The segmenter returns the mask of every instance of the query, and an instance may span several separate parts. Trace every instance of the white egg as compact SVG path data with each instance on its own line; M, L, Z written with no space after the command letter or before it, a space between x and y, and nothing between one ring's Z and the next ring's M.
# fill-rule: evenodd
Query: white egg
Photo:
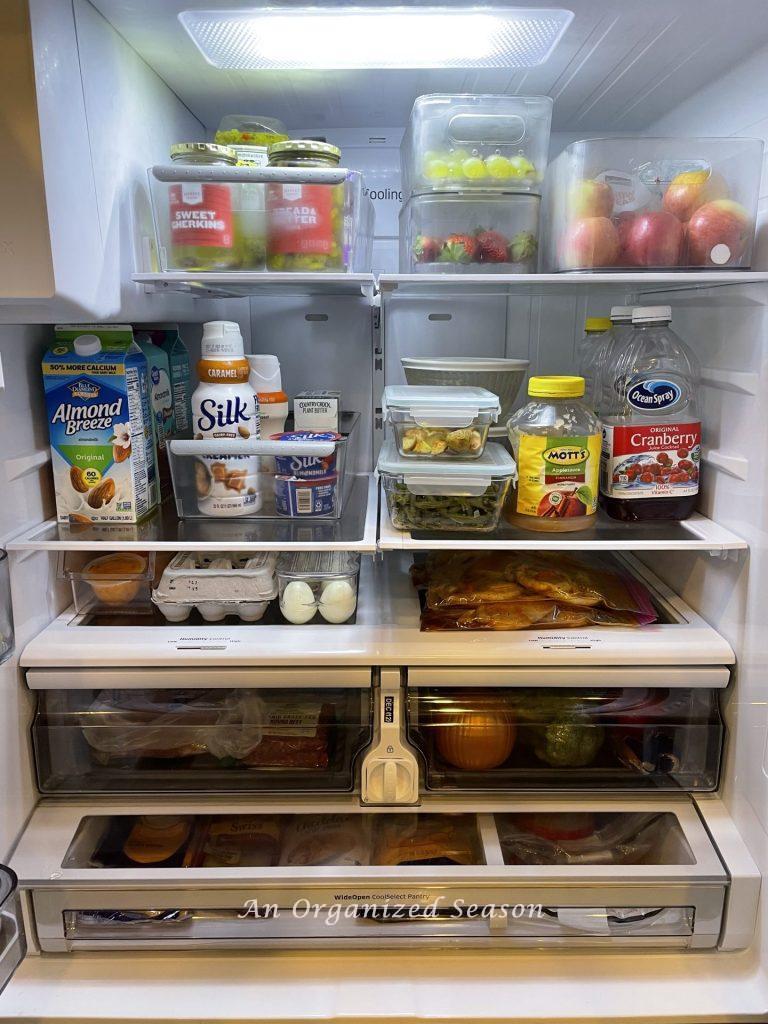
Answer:
M285 587L280 602L281 612L290 622L296 624L304 624L311 620L316 612L315 596L309 584L300 580L293 580Z
M335 580L327 583L323 589L319 604L319 610L322 617L329 623L343 623L353 615L356 607L356 595L355 588L346 580Z

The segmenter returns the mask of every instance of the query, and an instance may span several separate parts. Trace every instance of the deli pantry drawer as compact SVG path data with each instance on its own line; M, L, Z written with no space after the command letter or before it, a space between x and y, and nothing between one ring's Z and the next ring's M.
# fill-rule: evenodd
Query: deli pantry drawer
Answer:
M295 801L288 816L280 803L178 800L104 805L44 801L35 812L11 862L22 888L30 892L42 950L209 948L438 945L483 946L639 946L689 948L733 947L747 938L760 877L726 819L719 826L736 869L725 867L714 845L691 799L682 796L654 799L517 799L500 802L443 800L409 812L361 811L351 799ZM337 819L374 837L364 864L329 863L327 854L277 854L270 866L183 867L183 851L167 865L125 866L125 844L140 817L184 816L192 837L203 819L217 821L224 816L279 818L283 837L316 821ZM579 844L610 833L624 839L595 858L572 854ZM296 905L340 908L332 925L313 913L296 916ZM444 857L435 837L459 828L463 837ZM551 842L551 834L563 836L563 820L570 839ZM395 912L402 907L415 908L404 918ZM740 913L724 913L730 900ZM548 853L530 853L540 848L543 836ZM713 798L715 819L723 806ZM412 861L408 849L420 852Z

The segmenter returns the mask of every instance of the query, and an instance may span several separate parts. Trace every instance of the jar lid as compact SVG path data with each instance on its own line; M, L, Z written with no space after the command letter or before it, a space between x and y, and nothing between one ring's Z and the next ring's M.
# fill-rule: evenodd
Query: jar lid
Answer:
M339 164L341 157L341 150L332 144L311 140L297 140L293 139L272 144L268 150L270 164L275 157L323 157L335 164Z
M577 376L539 376L529 378L528 389L528 395L532 397L551 398L575 398L582 397L585 392L585 381L583 377Z
M611 318L599 317L593 317L585 319L585 332L603 332L608 330L612 327Z
M180 157L205 154L211 156L215 156L233 163L237 163L237 154L231 147L214 143L198 142L184 142L173 144L170 149L171 160Z

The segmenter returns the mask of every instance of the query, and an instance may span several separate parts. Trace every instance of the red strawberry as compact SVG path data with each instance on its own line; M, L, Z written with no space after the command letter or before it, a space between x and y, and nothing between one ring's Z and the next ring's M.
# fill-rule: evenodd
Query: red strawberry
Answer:
M443 246L442 240L418 234L413 245L413 254L416 260L423 263L434 262L438 259L440 253Z
M478 243L475 237L463 234L451 234L445 241L440 257L440 261L459 263L470 263L478 258Z
M506 238L498 232L491 230L483 230L478 232L477 237L477 241L479 249L479 258L481 262L490 262L499 263L507 261L507 249L508 243Z

